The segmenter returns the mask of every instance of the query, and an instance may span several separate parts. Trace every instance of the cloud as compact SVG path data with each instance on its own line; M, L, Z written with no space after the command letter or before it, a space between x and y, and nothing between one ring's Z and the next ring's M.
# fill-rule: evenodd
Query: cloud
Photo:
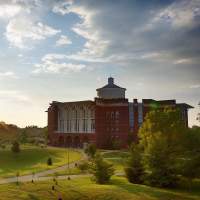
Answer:
M15 74L15 73L11 71L8 71L4 72L0 72L0 79L3 78L18 78Z
M91 4L90 0L75 0L68 3L57 3L52 11L62 15L73 13L79 16L80 21L72 27L73 31L80 36L87 40L82 50L76 53L71 55L71 59L92 62L104 61L109 62L112 57L112 62L120 60L124 62L125 59L120 58L128 58L124 63L132 62L132 58L143 59L148 59L154 61L162 61L171 60L171 64L174 64L179 59L186 58L192 62L197 62L199 49L197 43L200 41L197 30L200 24L200 3L198 0L184 1L160 1L156 3L153 1L123 1L125 2L117 1L115 4L110 1L95 1L95 4ZM138 53L141 56L137 57ZM55 10L56 6L57 12Z
M53 28L40 22L32 22L30 19L26 18L17 18L15 19L11 19L7 25L5 35L11 46L14 46L20 48L24 48L28 47L28 44L32 41L44 40L45 39L48 37L53 36L60 32L61 31Z
M19 14L22 9L23 8L19 5L12 5L7 4L3 5L0 5L0 18L6 19L7 18L11 18L18 14Z
M197 85L191 85L190 88L193 89L199 89L200 88L200 84L195 84Z
M188 0L184 0L180 1L176 1L174 2L169 6L165 9L164 9L156 15L154 19L154 23L162 22L163 23L169 23L174 27L180 28L184 27L185 28L194 26L200 24L200 22L198 18L200 17L200 4L199 0L194 0L186 1Z
M82 64L80 64L70 63L63 59L66 59L66 55L62 54L47 54L42 58L42 62L40 64L36 64L35 66L36 68L33 72L34 74L43 73L64 73L75 72L79 72L86 68L86 65Z
M74 0L67 0L69 1L64 2L66 1L63 2L55 3L52 9L53 12L61 15L64 15L69 13L68 6L72 5L73 1Z
M5 19L10 19L16 17L17 15L21 15L27 13L25 14L30 14L32 10L40 5L40 0L6 0L1 0L0 3L0 18Z
M101 57L103 56L103 53L107 46L109 42L108 40L104 40L97 35L99 34L98 29L94 28L93 21L93 17L95 17L96 13L92 9L90 10L83 6L78 4L78 6L75 1L70 1L68 2L55 4L52 10L54 12L59 14L66 15L64 14L74 13L79 16L80 20L82 21L76 24L72 27L72 31L78 35L86 39L87 41L84 46L83 49L75 54L71 55L71 59L78 60L79 60L90 62L97 61L102 61Z
M56 42L56 46L61 46L65 45L72 44L71 40L66 36L65 35L61 35L60 37Z
M188 64L192 63L192 60L187 58L184 58L176 60L175 59L174 64Z

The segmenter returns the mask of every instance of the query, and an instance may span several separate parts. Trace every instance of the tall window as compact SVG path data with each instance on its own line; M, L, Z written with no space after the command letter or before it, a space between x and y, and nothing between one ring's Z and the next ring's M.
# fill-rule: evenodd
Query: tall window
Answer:
M94 131L95 129L95 120L93 119L91 119L91 130Z
M115 119L119 119L119 111L116 111L115 114Z
M114 112L111 112L111 118L113 121L115 117Z

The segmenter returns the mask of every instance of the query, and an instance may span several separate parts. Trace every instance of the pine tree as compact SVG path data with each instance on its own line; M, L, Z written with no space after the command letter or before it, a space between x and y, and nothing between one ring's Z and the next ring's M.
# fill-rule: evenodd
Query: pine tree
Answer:
M129 181L129 182L134 183L142 183L143 181L144 171L144 167L143 167L141 151L138 145L132 144L130 147L130 156L128 160L127 165L124 170L125 170L125 172L126 176Z

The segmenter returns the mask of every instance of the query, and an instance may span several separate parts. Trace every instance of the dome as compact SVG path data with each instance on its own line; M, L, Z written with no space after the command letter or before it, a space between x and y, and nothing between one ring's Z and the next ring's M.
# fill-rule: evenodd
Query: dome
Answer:
M102 87L97 89L96 92L97 90L97 95L99 98L108 99L123 99L125 98L125 94L126 88L123 88L115 84L114 83L114 78L110 77L108 79L108 84Z

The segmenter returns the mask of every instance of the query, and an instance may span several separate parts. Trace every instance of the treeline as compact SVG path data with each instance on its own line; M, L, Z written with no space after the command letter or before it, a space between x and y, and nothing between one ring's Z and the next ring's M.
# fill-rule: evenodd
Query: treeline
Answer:
M175 110L167 109L163 111L155 110L148 113L142 126L139 131L139 139L137 144L132 144L130 147L130 156L125 169L126 175L129 181L133 183L141 183L153 186L166 187L176 187L186 178L189 184L194 178L200 178L200 127L186 128L180 118L180 113Z
M20 143L31 143L33 144L46 143L47 137L47 127L42 128L35 126L28 126L24 128L21 128L15 125L11 124L7 124L4 122L0 122L0 145L3 146L11 144L15 141L17 141Z

